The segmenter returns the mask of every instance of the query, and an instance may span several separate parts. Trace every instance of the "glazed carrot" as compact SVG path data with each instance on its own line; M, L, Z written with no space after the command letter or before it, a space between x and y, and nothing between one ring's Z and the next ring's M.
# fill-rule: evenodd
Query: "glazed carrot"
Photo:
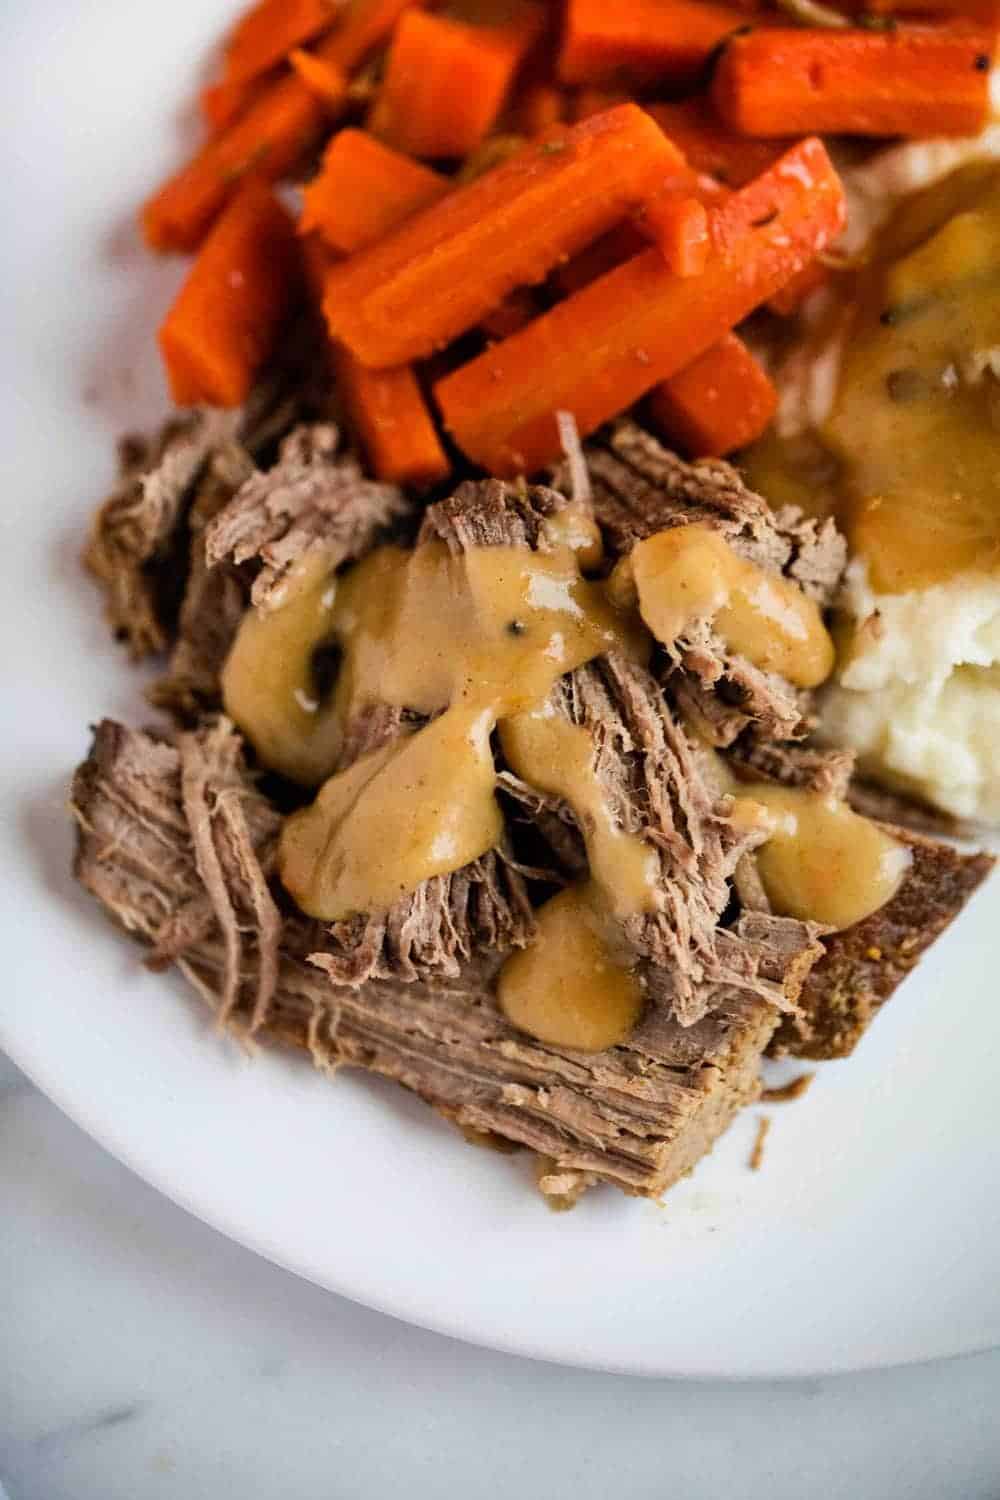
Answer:
M647 233L658 247L669 269L679 276L686 277L700 274L707 264L710 247L708 215L704 205L696 198L669 191L655 196L644 206L642 222Z
M159 250L192 250L199 244L214 219L249 170L272 181L287 173L321 131L325 113L315 97L294 74L271 85L234 124L206 144L194 159L148 200L142 211L142 226L148 245Z
M306 186L299 228L302 233L318 231L329 246L347 255L379 240L417 210L441 198L452 186L447 178L385 146L361 130L347 129L336 134L327 148L319 174Z
M346 99L349 83L347 76L337 65L305 49L295 48L288 54L288 60L300 79L321 104L334 111L338 111Z
M246 82L283 60L291 50L331 27L337 19L336 0L259 0L239 20L230 35L224 50L224 76L227 82Z
M239 405L249 393L256 374L271 350L297 287L300 264L294 224L265 183L252 177L244 183L211 232L159 331L159 340L174 400L181 406L201 403L227 407Z
M795 315L809 295L820 287L826 284L830 276L830 271L821 261L816 260L807 265L769 300L767 306L776 314L786 317Z
M203 89L199 96L200 111L213 133L221 131L235 121L263 91L264 83L260 78L246 82L222 80Z
M501 344L495 346L436 385L435 395L446 425L467 456L496 475L533 472L554 459L560 451L556 412L571 412L583 436L683 369L774 293L841 230L846 216L842 189L820 140L810 137L784 155L774 167L711 212L712 249L703 274L685 279L671 274L653 247L591 284Z
M449 472L449 463L439 440L415 375L410 366L376 371L366 369L342 346L335 346L334 357L337 389L375 477L386 482L424 486L443 480Z
M369 53L386 42L404 13L424 5L427 0L348 0L340 12L340 20L336 31L317 49L320 55L347 73L354 71Z
M693 0L567 0L562 44L557 63L558 77L569 84L622 86L623 79L634 87L692 81L721 42L732 32L746 23L746 12L720 4Z
M759 140L740 135L723 123L706 95L698 95L681 101L648 104L644 106L665 133L683 153L691 167L700 172L711 175L731 188L739 188L767 169L793 142L787 139Z
M647 413L653 427L662 437L686 451L690 457L719 457L746 445L762 434L773 417L777 404L777 393L766 373L743 342L731 332L673 377L653 389L647 401Z
M720 114L731 127L752 136L815 131L877 136L974 135L986 124L990 110L989 75L994 47L994 33L984 27L901 26L891 31L772 28L734 38L723 52L714 76L711 96Z
M369 121L371 131L397 148L417 156L436 158L464 156L479 145L496 121L519 66L544 27L544 14L540 7L526 4L506 26L471 25L448 17L414 11L404 16L396 29L389 52L384 79Z
M367 366L386 367L425 357L476 323L517 287L539 283L554 265L576 253L640 204L681 159L651 119L635 105L627 105L574 127L558 126L501 165L414 216L384 240L335 269L328 280L324 308L331 335L344 341Z
M200 242L248 169L275 181L289 172L318 139L329 119L329 110L295 72L272 83L231 126L210 142L147 201L140 216L146 242L157 250L193 250ZM374 47L383 42L404 10L423 0L353 0L341 11L337 29L320 41L314 56L347 74L352 71Z

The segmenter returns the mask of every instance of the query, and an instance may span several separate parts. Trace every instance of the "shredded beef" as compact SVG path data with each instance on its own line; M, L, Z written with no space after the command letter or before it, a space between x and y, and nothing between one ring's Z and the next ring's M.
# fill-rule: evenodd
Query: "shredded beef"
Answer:
M846 561L846 544L831 521L819 523L788 507L775 515L763 499L747 488L733 466L718 460L683 461L630 420L614 426L603 441L592 442L585 450L591 481L595 514L615 555L625 555L637 541L676 525L705 524L721 532L737 553L765 569L786 574L823 608L832 602ZM811 700L778 675L763 672L727 648L708 621L702 621L677 642L667 643L669 688L675 700L703 738L721 747L729 744L750 725L768 737L789 739L809 732Z
M354 456L339 452L339 432L332 423L299 426L284 440L276 466L247 480L226 507L208 525L205 542L207 561L211 567L227 562L237 565L252 563L258 568L250 591L254 607L265 610L281 604L284 583L290 569L311 550L322 549L340 561L362 555L373 546L379 534L408 513L409 504L398 486L366 480Z
M736 774L747 780L760 779L788 787L802 789L841 799L847 796L854 770L855 757L853 751L771 741L749 736L734 746L725 758Z
M919 961L925 951L949 925L996 864L994 858L984 853L965 853L901 828L886 825L886 830L910 848L913 860L895 897L874 914L853 927L824 938L825 955L804 982L797 1013L784 1018L774 1040L774 1054L817 1059L849 1056L877 1013Z
M150 945L156 962L173 959L219 1018L233 1030L307 1047L322 1066L357 1065L393 1078L422 1096L463 1129L525 1146L549 1159L547 1190L557 1194L605 1180L633 1193L656 1196L693 1167L741 1106L758 1094L758 1060L776 1024L774 1007L747 993L727 992L713 1015L686 1029L662 1015L649 1018L627 1045L592 1056L542 1046L510 1027L497 1009L490 984L499 956L488 949L456 979L410 984L374 979L360 989L334 986L306 957L315 950L316 926L293 912L283 915L268 886L276 819L243 770L236 738L224 721L170 745L107 722L98 727L90 757L75 775L72 803L78 826L77 876L117 923ZM785 965L772 929L770 966L776 974Z

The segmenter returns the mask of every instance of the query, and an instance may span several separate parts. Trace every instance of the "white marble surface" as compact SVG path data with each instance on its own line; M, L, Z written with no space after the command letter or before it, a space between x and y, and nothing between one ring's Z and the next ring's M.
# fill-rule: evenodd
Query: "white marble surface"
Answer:
M996 1500L1000 1495L1000 1354L856 1378L745 1386L644 1381L560 1369L481 1351L398 1324L298 1281L236 1246L159 1197L70 1124L6 1061L0 1058L0 1493L13 1500L378 1500L402 1490L410 1500L488 1500L515 1493L523 1500L735 1497L744 1500Z

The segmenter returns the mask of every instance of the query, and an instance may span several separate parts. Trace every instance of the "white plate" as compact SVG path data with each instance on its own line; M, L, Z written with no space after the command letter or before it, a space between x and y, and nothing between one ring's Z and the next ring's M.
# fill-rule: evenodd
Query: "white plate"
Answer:
M803 1102L775 1108L763 1172L746 1169L758 1111L748 1111L693 1179L671 1192L665 1208L598 1192L567 1217L548 1214L528 1186L525 1166L473 1150L405 1092L352 1076L329 1082L296 1060L264 1055L251 1063L214 1035L179 983L143 972L137 950L103 921L68 876L72 837L62 808L69 771L86 750L86 724L106 713L145 718L135 676L109 641L76 560L90 508L110 477L112 434L155 415L164 402L152 334L181 268L142 256L130 227L132 210L178 150L177 109L191 98L203 52L232 6L199 0L154 7L117 0L55 0L7 9L0 27L5 222L0 244L3 495L0 635L5 645L1 754L4 983L0 1042L65 1111L149 1181L224 1232L322 1285L407 1319L484 1344L558 1360L649 1374L749 1377L832 1371L954 1354L1000 1343L1000 1160L995 1144L1000 1046L998 886L987 890L879 1020L855 1060L828 1066Z

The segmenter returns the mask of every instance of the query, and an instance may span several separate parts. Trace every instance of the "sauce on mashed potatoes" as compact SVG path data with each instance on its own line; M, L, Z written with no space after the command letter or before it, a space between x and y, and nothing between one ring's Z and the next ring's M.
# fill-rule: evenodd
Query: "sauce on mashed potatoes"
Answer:
M785 395L777 428L744 456L749 480L775 503L793 502L814 513L833 513L848 534L854 556L842 602L844 617L837 673L825 699L824 732L855 747L866 770L959 816L1000 820L1000 767L994 750L1000 731L1000 163L973 156L947 175L901 199L886 224L870 237L861 266L815 303L804 348L776 375Z

